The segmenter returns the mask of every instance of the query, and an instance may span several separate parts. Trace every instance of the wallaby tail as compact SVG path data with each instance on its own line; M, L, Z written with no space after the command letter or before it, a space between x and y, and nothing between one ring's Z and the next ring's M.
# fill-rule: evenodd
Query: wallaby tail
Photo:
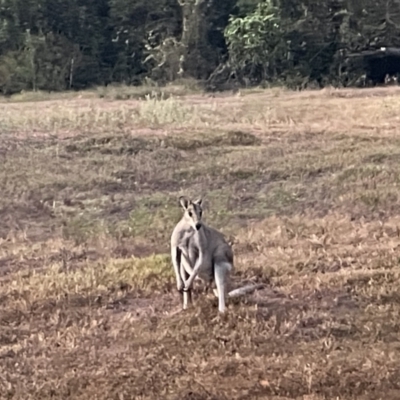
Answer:
M227 294L229 298L240 297L240 296L254 292L254 291L262 288L266 285L262 284L250 284L233 290L231 291Z

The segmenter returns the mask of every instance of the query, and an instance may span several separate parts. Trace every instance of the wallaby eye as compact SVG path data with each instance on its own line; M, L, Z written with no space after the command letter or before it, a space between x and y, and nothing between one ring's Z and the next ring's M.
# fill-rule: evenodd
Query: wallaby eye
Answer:
M199 212L200 217L202 217L202 211Z
M188 213L189 217L192 217L192 212L190 210Z

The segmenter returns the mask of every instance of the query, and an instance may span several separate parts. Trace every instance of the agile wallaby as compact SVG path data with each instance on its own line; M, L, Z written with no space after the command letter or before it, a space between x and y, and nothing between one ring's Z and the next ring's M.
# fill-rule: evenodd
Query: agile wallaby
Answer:
M232 248L226 241L223 235L215 229L208 226L202 221L202 200L200 199L193 201L183 195L179 199L180 203L184 210L183 216L174 229L171 238L171 255L177 282L177 288L181 293L183 297L183 309L186 309L192 300L191 293L194 279L199 278L209 284L215 282L217 290L216 294L218 297L218 309L220 313L225 313L225 299L228 293L228 287L230 279L230 274L233 270L234 266L234 258Z

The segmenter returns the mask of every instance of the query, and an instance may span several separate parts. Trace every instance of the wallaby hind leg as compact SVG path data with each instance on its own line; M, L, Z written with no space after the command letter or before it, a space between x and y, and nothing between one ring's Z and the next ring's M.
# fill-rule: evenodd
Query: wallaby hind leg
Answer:
M215 269L214 273L215 277L215 282L217 287L218 301L218 308L219 312L224 313L226 304L225 304L228 291L229 279L229 275L232 268L231 264L227 262L220 262L215 264Z
M182 299L183 307L182 305L183 310L186 310L188 308L189 304L192 304L192 290L191 288L188 290L183 289L182 295ZM184 267L181 262L181 266L180 270L181 276L184 282L186 281L188 277L188 273L186 271Z
M192 296L191 289L187 290L188 291L184 290L183 293L183 309L186 310L188 308L189 304L192 304Z

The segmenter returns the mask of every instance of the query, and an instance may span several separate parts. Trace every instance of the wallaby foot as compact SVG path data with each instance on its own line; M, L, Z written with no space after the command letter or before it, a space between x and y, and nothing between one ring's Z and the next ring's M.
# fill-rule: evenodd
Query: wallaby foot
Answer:
M184 290L183 293L183 310L186 310L192 302L192 294L191 290Z

